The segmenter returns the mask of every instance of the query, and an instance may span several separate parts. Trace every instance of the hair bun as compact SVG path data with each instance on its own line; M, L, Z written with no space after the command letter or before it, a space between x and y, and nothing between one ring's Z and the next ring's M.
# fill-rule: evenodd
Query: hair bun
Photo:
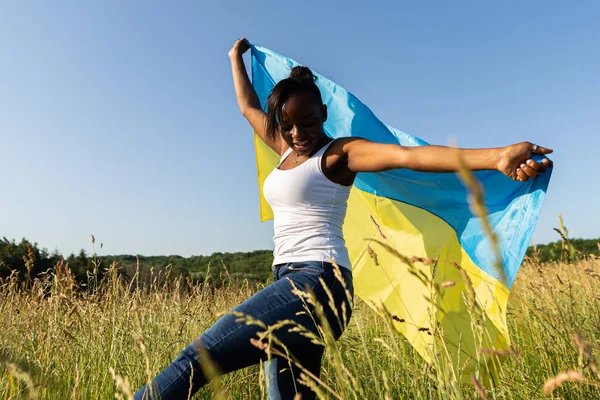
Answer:
M300 83L315 83L316 78L312 72L308 67L304 66L296 66L291 69L289 78L294 80Z

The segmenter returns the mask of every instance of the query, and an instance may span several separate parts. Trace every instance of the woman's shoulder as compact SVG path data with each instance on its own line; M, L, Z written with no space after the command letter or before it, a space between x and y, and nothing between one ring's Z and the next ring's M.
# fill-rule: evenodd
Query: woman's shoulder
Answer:
M361 137L351 136L353 137L343 137L334 139L332 144L330 144L330 148L337 149L332 152L339 154L347 152L347 147L362 141L366 141L368 140Z

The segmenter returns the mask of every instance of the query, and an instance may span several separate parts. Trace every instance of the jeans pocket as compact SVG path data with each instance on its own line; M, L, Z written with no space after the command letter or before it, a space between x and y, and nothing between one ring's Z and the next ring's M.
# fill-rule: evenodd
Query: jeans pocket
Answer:
M323 262L318 262L294 262L289 264L284 268L289 272L303 272L317 275L321 275L325 270L325 266L324 268Z

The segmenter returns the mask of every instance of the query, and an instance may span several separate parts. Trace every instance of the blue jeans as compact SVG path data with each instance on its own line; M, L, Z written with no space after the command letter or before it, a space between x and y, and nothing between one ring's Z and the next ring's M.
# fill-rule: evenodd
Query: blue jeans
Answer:
M340 267L345 285L334 276L334 267L328 262L294 262L274 266L274 282L232 310L248 315L269 326L283 320L292 320L318 335L317 324L323 325L314 312L314 307L309 305L307 314L304 301L294 293L292 283L300 290L313 292L318 302L322 305L325 317L336 340L340 337L351 316L352 306L344 289L349 291L351 300L353 296L352 274L350 270ZM249 342L265 329L253 324L249 325L244 322L236 322L237 317L227 313L182 351L177 358L152 381L152 397L147 386L142 387L135 395L135 400L150 399L187 399L190 392L194 394L209 380L205 373L202 362L207 356L220 375L267 360L267 353ZM303 400L314 399L315 395L309 388L297 382L301 369L284 358L274 356L265 365L269 399L293 399L296 393L301 394ZM289 332L291 326L287 325L274 331L274 336L280 340L298 363L319 378L324 347L313 343L305 336L297 332ZM332 294L338 317L331 307L329 298L321 283L320 278ZM343 306L346 310L346 321L343 320Z

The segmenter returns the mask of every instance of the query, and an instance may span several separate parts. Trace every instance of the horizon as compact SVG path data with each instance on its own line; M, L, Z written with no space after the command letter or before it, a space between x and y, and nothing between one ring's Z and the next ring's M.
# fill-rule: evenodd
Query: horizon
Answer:
M3 237L3 239L18 243L22 240L26 240L40 250L44 250L50 255L58 254L64 258L67 258L71 256L77 256L83 249L88 257L94 256L109 257L132 256L138 257L140 256L148 258L151 257L179 257L183 258L200 257L210 257L216 254L224 254L249 253L263 251L272 252L272 249L237 250L227 251L215 251L211 253L199 254L192 254L185 256L177 254L150 254L150 255L138 253L139 254L129 253L107 254L99 254L93 248L91 252L86 249L82 248L75 252L72 252L68 254L57 252L39 245L39 243L30 240L26 238L14 239ZM561 238L556 240L547 242L546 243L530 244L528 248L539 246L546 246L551 244L560 242ZM594 238L588 238L570 237L567 239L572 240L597 241L600 243L600 237Z

